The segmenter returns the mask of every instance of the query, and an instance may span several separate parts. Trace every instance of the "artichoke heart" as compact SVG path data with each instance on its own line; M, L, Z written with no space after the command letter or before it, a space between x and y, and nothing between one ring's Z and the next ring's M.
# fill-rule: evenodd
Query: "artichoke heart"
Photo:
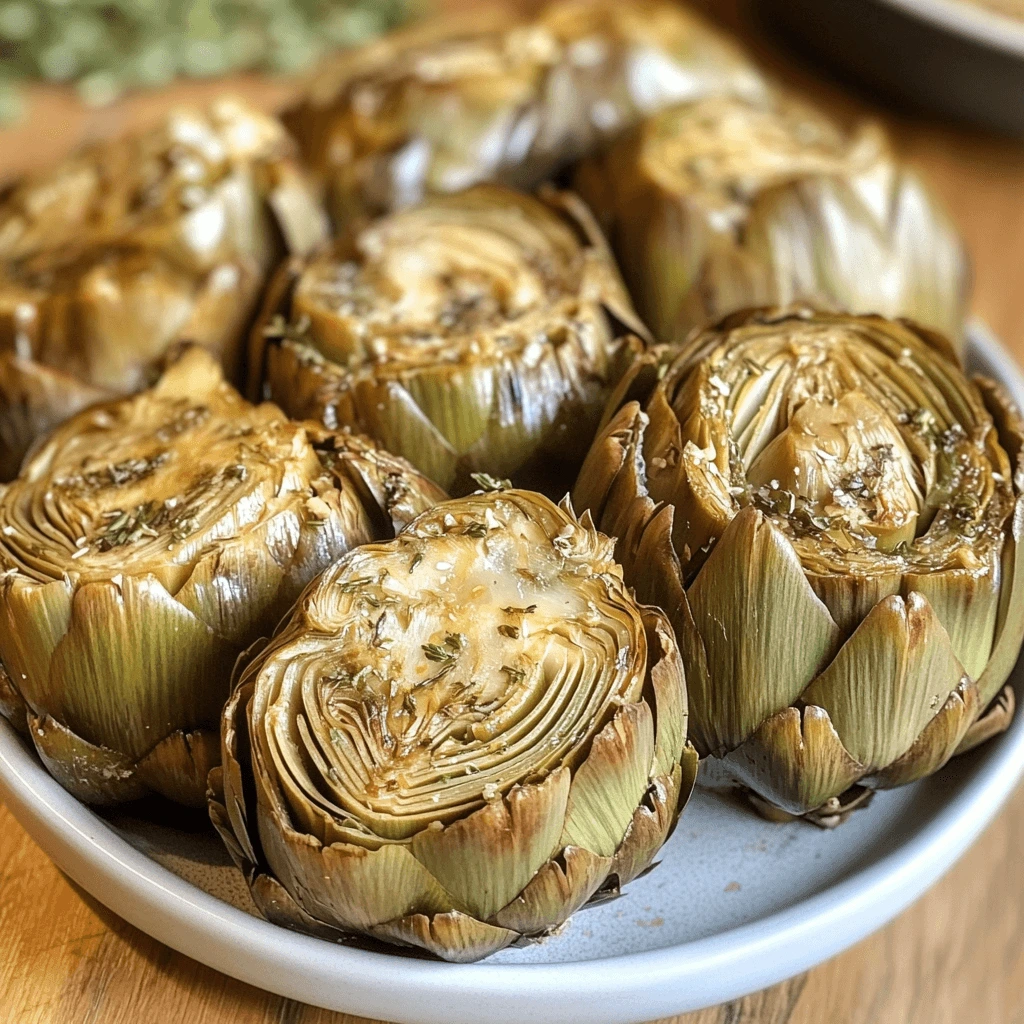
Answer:
M205 113L181 111L147 133L91 148L18 184L0 203L0 480L13 478L31 442L74 413L95 402L136 392L152 383L169 348L182 339L200 344L217 354L230 377L239 375L245 339L265 277L286 250L303 252L324 238L327 220L293 154L293 146L278 121L224 99Z
M457 195L435 197L414 208L384 217L304 262L294 260L281 269L253 335L252 384L293 416L352 426L408 460L451 493L471 491L471 474L481 471L564 495L592 441L608 394L643 347L648 332L636 316L605 243L588 210L575 196L547 190L540 200L499 186L482 184Z
M456 192L486 180L529 189L646 115L673 103L724 93L757 96L766 88L759 74L738 48L695 14L665 0L555 0L530 20L509 12L511 5L458 18L444 17L385 38L376 45L343 56L316 79L309 96L288 122L327 187L330 210L340 225L353 216L382 213L421 201L427 194Z
M673 623L687 671L693 740L700 754L724 758L729 770L765 804L834 824L859 793L908 783L938 770L951 756L1006 728L1013 713L1013 691L1004 687L1024 637L1024 498L1024 423L999 386L966 379L945 339L906 322L798 309L739 312L690 339L643 401L625 401L597 438L577 481L573 500L618 541L617 556L639 598L664 607Z
M910 317L960 342L969 282L968 259L954 227L914 172L896 161L882 127L868 122L849 135L817 110L782 93L758 100L716 96L664 110L579 169L575 186L600 213L640 312L661 342L683 341L690 330L740 309L805 301L826 309Z
M274 638L243 670L222 718L223 767L211 772L211 817L248 880L257 906L272 921L326 936L356 933L423 949L451 961L474 961L519 940L549 933L596 895L611 892L646 870L671 831L692 789L698 758L688 741L686 692L680 656L663 612L637 604L622 582L609 539L539 494L506 489L447 502L425 512L392 541L372 544L347 554L312 583Z
M15 480L0 491L0 658L7 676L0 688L0 710L28 730L40 756L53 775L76 797L95 804L124 802L154 791L185 804L203 806L208 769L219 760L217 725L237 655L260 637L268 635L311 578L353 546L393 535L402 526L445 495L401 460L380 451L366 439L290 422L273 405L252 406L229 386L212 354L188 347L149 392L83 411L57 429Z

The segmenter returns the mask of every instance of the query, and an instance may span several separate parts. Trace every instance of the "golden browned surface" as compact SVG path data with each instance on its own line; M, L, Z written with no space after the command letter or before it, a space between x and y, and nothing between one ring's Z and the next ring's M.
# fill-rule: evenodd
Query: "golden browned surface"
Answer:
M1022 788L979 842L937 887L887 929L806 976L727 1006L673 1019L673 1024L897 1024L1021 1024L1024 1020L1024 891L1020 884L1020 851L1024 844L1024 792ZM0 1015L3 1024L142 1024L183 1020L193 1024L364 1024L353 1018L290 1002L230 980L149 939L70 886L7 813L0 808ZM886 115L901 150L925 171L965 234L975 261L975 311L989 322L1021 361L1024 357L1024 146L933 123ZM0 177L58 154L79 138L85 119L63 95L51 93L36 105L32 125L14 137L0 132ZM772 63L813 97L846 114L878 109L767 51ZM90 123L114 132L142 116L152 120L166 104L151 97L88 117ZM703 0L703 5L736 24L738 0ZM260 89L268 105L288 94L288 87L274 85ZM208 85L188 89L213 94ZM474 0L448 0L457 7Z

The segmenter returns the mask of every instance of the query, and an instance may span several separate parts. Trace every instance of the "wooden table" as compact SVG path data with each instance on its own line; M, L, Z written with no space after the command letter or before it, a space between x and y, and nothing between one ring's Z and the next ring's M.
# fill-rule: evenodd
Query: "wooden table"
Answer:
M676 1019L673 1024L1007 1024L1024 1024L1024 791L1022 787L980 841L940 884L892 925L845 954L799 978L744 1000ZM0 806L0 1023L7 1024L355 1024L358 1020L272 996L221 975L165 947L123 922L67 881ZM897 116L838 87L765 41L738 0L703 0L710 13L739 29L774 71L846 118L872 112L889 122L901 151L924 170L957 219L976 261L975 308L1024 362L1024 146L919 119ZM65 95L51 90L35 102L31 126L14 136L0 134L0 167L22 167L51 155L88 132L116 130L128 122L151 119L165 103L144 97L123 108L85 117ZM288 87L263 85L259 98L272 105L288 94ZM209 90L192 86L193 98Z

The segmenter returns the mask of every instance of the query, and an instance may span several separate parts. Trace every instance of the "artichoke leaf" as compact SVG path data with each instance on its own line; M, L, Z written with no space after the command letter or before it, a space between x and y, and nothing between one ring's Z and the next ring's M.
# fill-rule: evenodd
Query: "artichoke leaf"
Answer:
M538 935L558 927L586 903L608 877L612 863L611 858L601 857L584 848L569 845L542 866L518 896L498 912L493 919L493 923L522 935Z
M908 751L884 768L863 780L865 784L878 789L892 788L916 781L937 771L953 756L978 718L981 708L976 685L965 678L949 696L936 715L920 734Z
M733 750L748 738L764 720L793 703L831 660L839 645L841 632L808 583L792 546L762 513L748 507L735 516L713 550L687 593L687 602L706 653L715 732L710 750Z
M556 851L566 816L571 780L567 769L561 768L553 772L542 783L517 786L504 798L490 801L481 809L442 830L425 829L413 838L411 848L418 860L476 917L487 920L523 890L528 882Z
M636 810L612 862L611 872L617 877L619 886L624 886L647 870L669 837L676 820L673 812L681 794L685 800L692 789L696 777L697 761L696 752L690 746L685 762L673 766L670 774L658 777L651 784L642 804Z
M364 931L393 919L419 913L432 914L463 906L449 894L416 858L407 846L390 844L373 850L338 843L326 846L293 830L261 824L260 831L268 864L276 877L280 878L302 908L315 919L343 930Z
M47 715L38 717L29 713L29 732L38 755L49 772L66 790L79 799L93 804L106 805L135 800L146 794L146 787L137 776L133 761L115 750L91 743L77 735L57 720Z
M820 808L836 795L844 793L864 774L864 767L853 758L843 744L826 710L807 702L801 709L788 707L768 718L746 742L727 755L727 760L739 780L789 814L801 815Z
M858 763L869 769L885 768L906 753L966 675L953 651L949 636L926 598L913 591L906 598L887 597L874 608L839 651L834 660L807 688L802 699L826 710L845 748Z
M430 916L419 914L385 923L372 928L370 933L391 942L419 947L447 960L458 963L471 963L504 949L518 938L517 932L489 924L457 911Z
M996 558L991 565L938 573L908 573L904 575L901 590L904 597L916 592L926 599L948 635L954 653L971 679L980 679L989 663L995 635L1002 580L1000 559Z
M654 725L650 707L645 703L624 706L594 739L589 755L577 771L572 783L561 844L579 846L603 857L612 857L622 841L638 804L648 786L654 755Z
M973 749L990 739L1006 731L1011 723L1016 709L1016 698L1012 686L1006 685L981 715L967 730L955 752L958 755Z
M11 724L17 730L27 736L28 732L27 718L28 708L23 699L11 682L9 676L1 663L0 665L0 712Z
M138 780L149 789L185 806L205 807L207 782L210 771L219 764L219 734L208 730L197 730L188 734L180 730L164 738L138 762L136 773Z

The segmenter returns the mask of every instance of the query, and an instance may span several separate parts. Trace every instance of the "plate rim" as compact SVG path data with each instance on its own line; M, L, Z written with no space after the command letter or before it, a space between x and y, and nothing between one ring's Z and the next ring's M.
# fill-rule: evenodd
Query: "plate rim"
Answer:
M960 0L877 0L879 2L952 33L1024 60L1024 23L1009 16Z
M128 844L106 822L63 790L42 768L8 722L0 719L0 796L34 841L82 888L134 926L185 955L244 982L285 997L360 1016L412 1024L480 1024L480 1005L487 1005L487 1024L634 1024L722 1003L783 981L832 957L890 921L918 898L954 864L990 822L1024 775L1024 714L1020 714L970 780L913 838L844 880L781 911L715 935L654 950L589 960L542 964L452 964L407 958L337 945L286 930L245 913L181 879ZM968 329L973 349L1024 406L1024 377L1013 359L985 326L974 320Z

